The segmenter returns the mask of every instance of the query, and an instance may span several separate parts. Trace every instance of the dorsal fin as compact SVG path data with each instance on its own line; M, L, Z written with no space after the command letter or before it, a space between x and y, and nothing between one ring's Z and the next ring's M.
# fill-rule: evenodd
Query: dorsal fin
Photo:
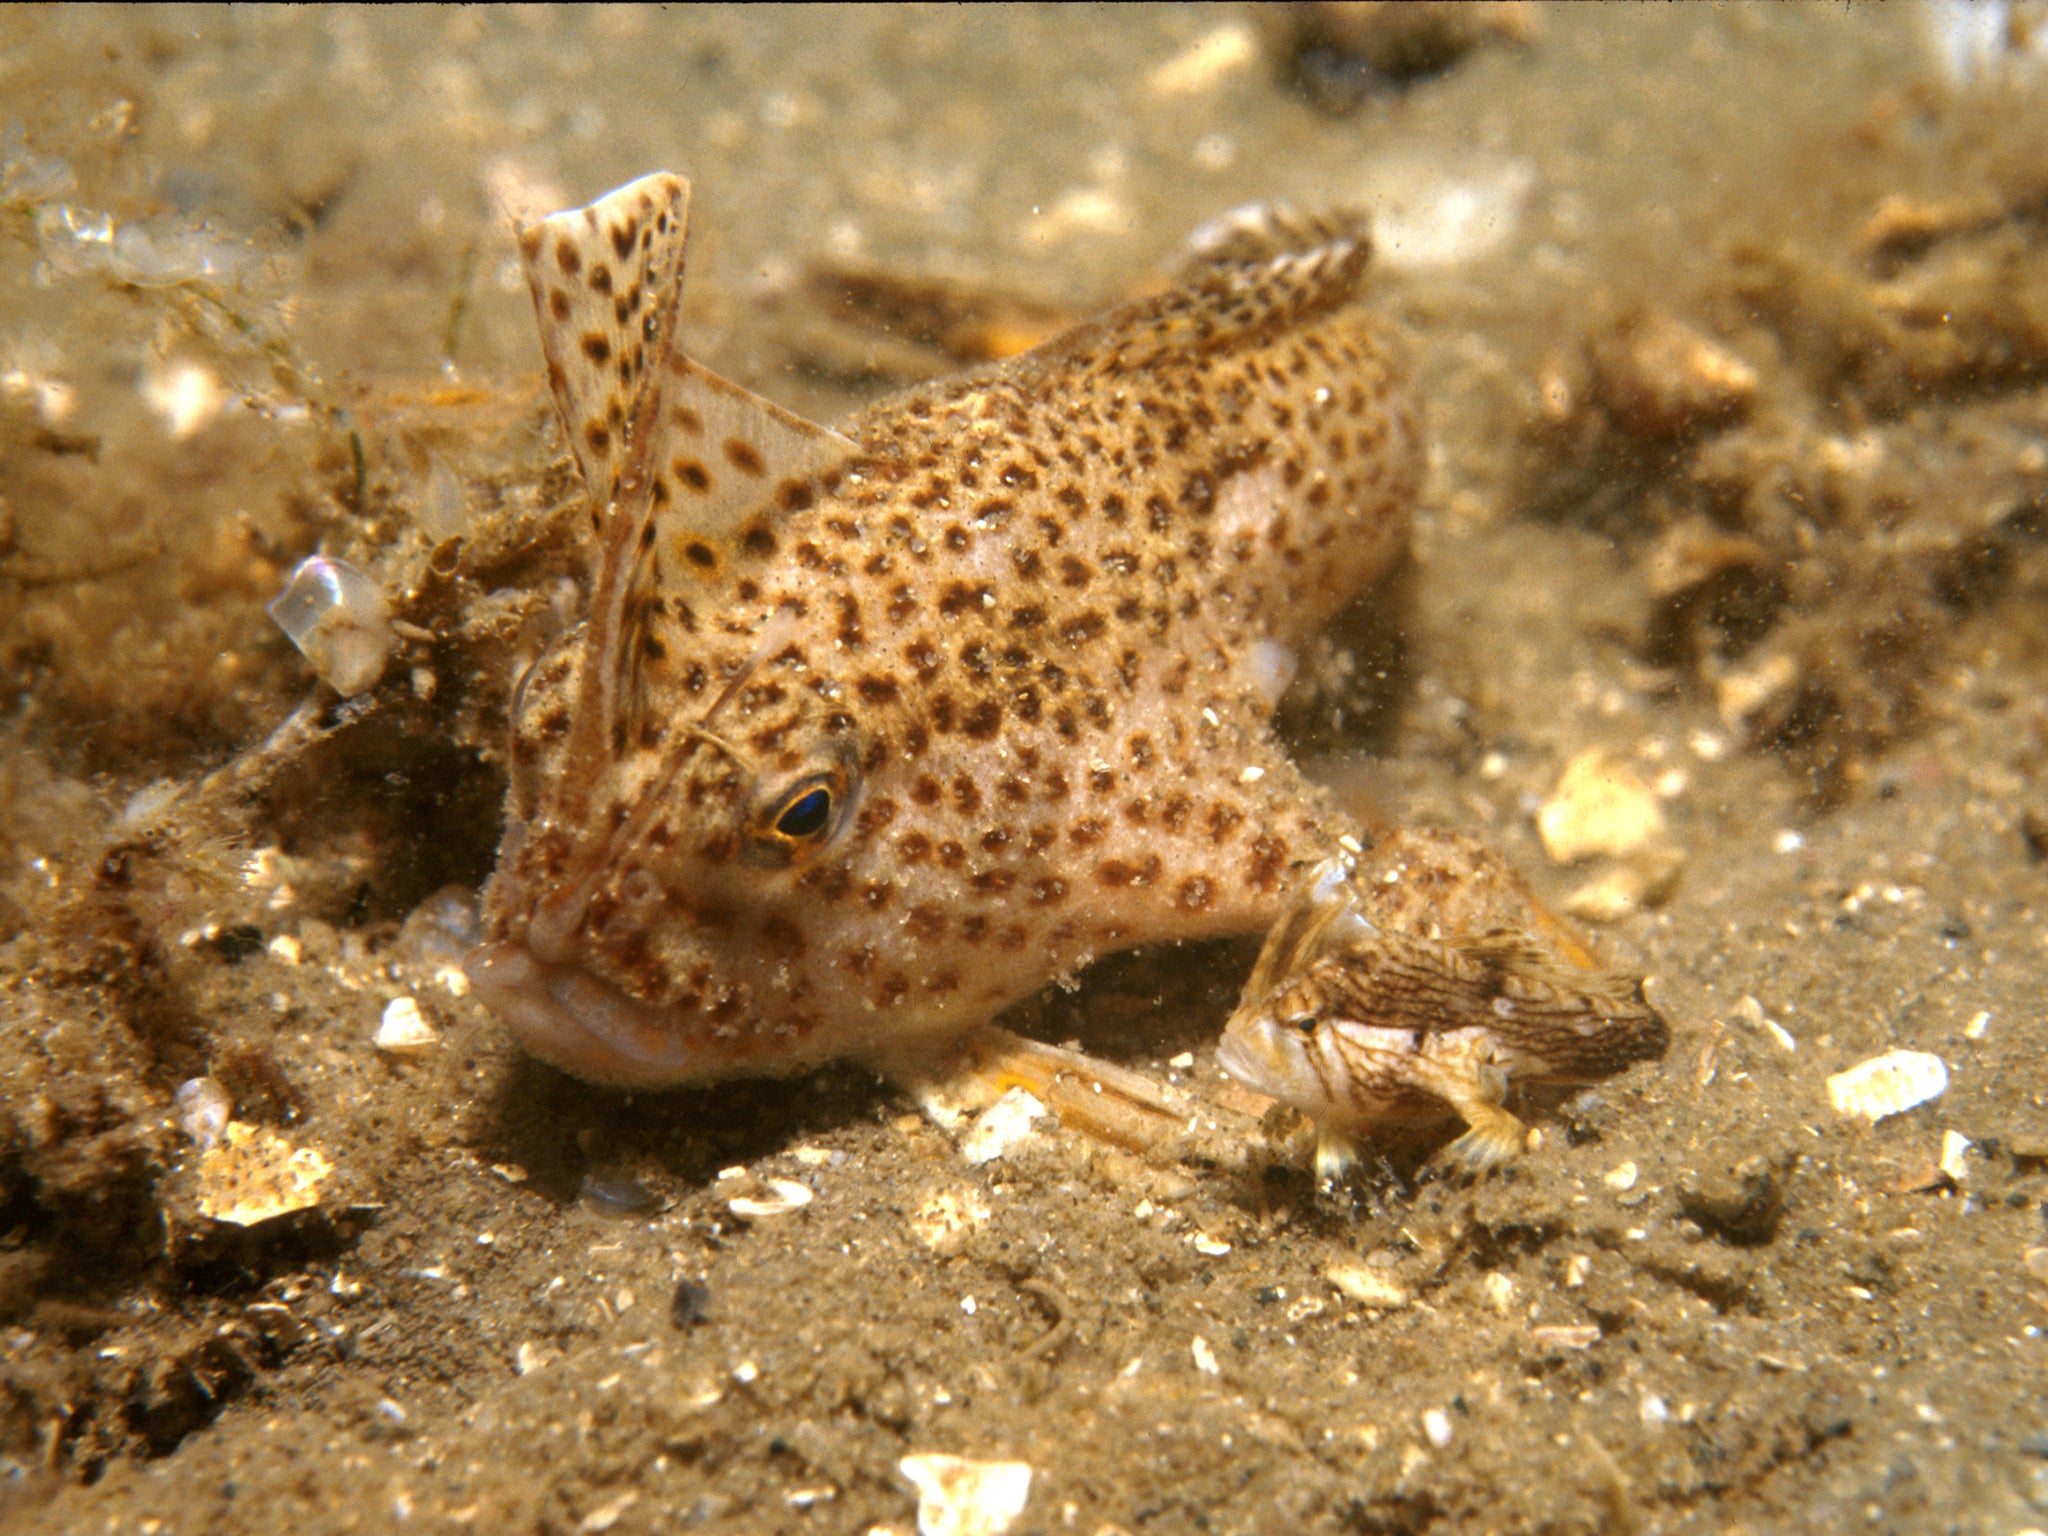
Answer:
M1371 218L1363 209L1343 206L1312 212L1284 202L1261 202L1233 209L1197 229L1189 238L1179 280L1186 282L1213 268L1256 266L1289 255L1302 255L1330 245L1353 244L1369 253Z
M654 173L627 184L582 208L555 213L519 231L518 242L536 311L551 390L592 501L600 510L613 499L627 459L631 427L649 374L670 351L684 265L690 197L690 183L670 173Z
M550 816L566 825L586 820L610 762L640 742L642 721L672 705L649 670L652 654L675 655L675 645L649 644L663 625L688 630L711 612L742 566L762 564L776 555L781 523L815 499L815 478L856 448L852 441L773 405L685 358L674 343L687 237L689 184L673 174L655 172L580 208L548 216L518 235L547 357L550 384L589 493L598 542L581 678L559 773L546 798Z
M855 445L845 436L804 419L727 380L676 351L669 362L660 417L649 433L646 471L656 533L654 546L664 585L702 593L724 585L739 565L773 555L780 523L811 502L810 479L851 452Z

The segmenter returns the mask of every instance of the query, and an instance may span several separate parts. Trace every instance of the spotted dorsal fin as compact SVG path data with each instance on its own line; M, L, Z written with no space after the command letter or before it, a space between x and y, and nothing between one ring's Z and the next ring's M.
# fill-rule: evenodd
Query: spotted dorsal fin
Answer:
M595 509L613 502L627 464L632 425L650 375L670 353L684 265L690 198L690 183L670 173L655 173L634 181L581 208L555 213L519 231L518 242L536 311L551 390Z
M670 359L660 419L649 433L646 471L656 533L655 548L663 585L701 593L725 585L741 567L773 556L781 523L812 502L814 478L853 450L852 440L783 409L676 353Z
M676 654L675 634L721 618L746 623L746 614L718 613L720 598L745 589L739 573L775 557L783 521L815 500L819 478L855 447L850 440L775 406L682 356L675 335L684 265L690 185L673 174L656 172L580 208L548 216L519 234L546 355L550 385L589 493L596 549L579 687L559 772L545 799L548 816L568 826L588 820L613 762L642 742L642 726L675 702L664 698L655 658Z

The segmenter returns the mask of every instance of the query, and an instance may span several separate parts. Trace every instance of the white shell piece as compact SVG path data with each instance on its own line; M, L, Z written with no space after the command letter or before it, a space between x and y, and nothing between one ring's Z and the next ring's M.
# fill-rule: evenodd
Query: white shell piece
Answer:
M1938 1098L1948 1087L1948 1069L1942 1059L1930 1053L1896 1049L1860 1063L1827 1079L1828 1094L1836 1112L1846 1117L1861 1117L1873 1123Z
M729 1210L735 1215L749 1220L771 1218L787 1214L810 1204L815 1197L813 1191L801 1182L784 1179L766 1179L760 1194L733 1197L727 1202Z
M386 1006L373 1040L376 1049L395 1054L411 1054L426 1050L436 1043L437 1034L424 1017L415 999L410 996L399 996Z
M1966 1181L1968 1176L1967 1156L1973 1145L1969 1138L1950 1128L1944 1132L1939 1163L1940 1171L1958 1186Z
M1625 764L1598 748L1580 753L1567 764L1551 796L1538 811L1537 828L1546 851L1556 863L1569 864L1600 856L1626 856L1650 845L1664 832L1664 816L1653 791Z
M1032 1469L1027 1463L974 1461L950 1455L931 1453L906 1456L899 1463L899 1471L919 1492L917 1527L920 1536L1001 1536L1021 1514L1028 1499Z
M999 1158L1032 1133L1032 1123L1045 1114L1044 1105L1025 1089L1013 1086L977 1117L960 1144L962 1155L971 1166L980 1166Z
M367 691L381 678L395 643L383 591L372 577L353 565L323 556L313 556L295 568L281 593L265 610L307 658L318 675L346 698Z
M1338 1291L1363 1306L1383 1310L1395 1310L1407 1307L1411 1300L1409 1292L1396 1281L1363 1264L1346 1261L1335 1261L1325 1269L1324 1278Z

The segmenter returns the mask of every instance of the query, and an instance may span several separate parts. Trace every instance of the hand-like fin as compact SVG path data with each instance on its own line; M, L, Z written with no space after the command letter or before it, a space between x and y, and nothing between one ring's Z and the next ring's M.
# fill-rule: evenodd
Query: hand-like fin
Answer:
M584 207L553 214L519 231L518 243L536 311L550 386L594 508L600 514L613 501L627 467L631 433L650 380L659 376L671 350L687 240L690 187L686 180L665 171L638 178Z

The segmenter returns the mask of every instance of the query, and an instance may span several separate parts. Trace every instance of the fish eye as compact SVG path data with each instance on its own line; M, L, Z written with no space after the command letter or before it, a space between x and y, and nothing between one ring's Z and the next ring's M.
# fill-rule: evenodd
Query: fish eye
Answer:
M791 868L824 850L845 826L858 792L856 778L849 764L833 763L761 788L760 795L747 814L739 850L742 861L754 868L773 871Z
M1304 1034L1314 1034L1318 1024L1318 1016L1314 1014L1304 1014L1288 1017L1284 1021L1287 1027Z
M833 797L830 789L823 785L815 785L799 791L786 802L774 823L775 830L785 837L799 841L816 837L830 825L832 817Z

